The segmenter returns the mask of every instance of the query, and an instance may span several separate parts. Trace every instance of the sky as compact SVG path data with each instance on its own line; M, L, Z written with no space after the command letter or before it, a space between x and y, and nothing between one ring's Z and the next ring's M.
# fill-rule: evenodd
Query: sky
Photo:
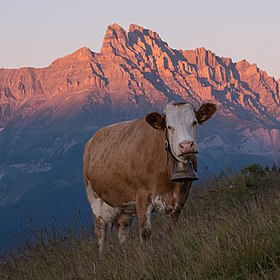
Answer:
M274 0L152 0L143 0L139 1L125 0L97 0L0 0L0 68L16 68L28 66L35 67L47 67L53 60L71 53L82 47L87 47L99 53L108 24L116 23L128 30L130 23L137 24L157 32L164 41L172 48L185 50L205 47L220 56L230 57L235 62L245 59L252 63L256 63L258 67L277 79L280 79L280 0Z

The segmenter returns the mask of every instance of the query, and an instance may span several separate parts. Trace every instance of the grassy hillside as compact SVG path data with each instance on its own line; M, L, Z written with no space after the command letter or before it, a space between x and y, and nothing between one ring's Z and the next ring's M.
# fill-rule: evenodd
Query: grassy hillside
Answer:
M157 215L153 216L153 231L151 240L145 248L141 247L138 240L138 227L136 222L132 229L130 241L122 248L118 243L116 234L110 234L103 257L98 257L95 242L88 230L81 228L80 232L75 234L70 230L62 236L57 235L56 229L51 232L34 232L37 239L36 245L28 246L20 251L12 254L0 264L0 279L129 279L280 279L280 174L278 170L267 170L257 165L253 165L243 169L240 173L223 175L212 179L205 183L203 187L194 189L179 220L177 226L171 234L166 231L166 223L169 217Z

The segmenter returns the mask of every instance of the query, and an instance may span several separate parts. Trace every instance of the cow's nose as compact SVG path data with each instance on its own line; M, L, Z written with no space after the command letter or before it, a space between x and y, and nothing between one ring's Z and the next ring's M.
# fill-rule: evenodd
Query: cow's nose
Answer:
M181 142L179 145L180 150L182 154L194 152L195 149L194 148L195 144L194 146L194 141L183 141L185 142Z

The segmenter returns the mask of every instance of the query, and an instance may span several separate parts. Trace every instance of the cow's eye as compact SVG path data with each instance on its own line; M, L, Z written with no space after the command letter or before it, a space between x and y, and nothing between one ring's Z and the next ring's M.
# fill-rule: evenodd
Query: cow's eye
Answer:
M169 125L167 126L168 130L174 131L175 129L175 128Z
M196 126L198 122L197 121L193 121L193 126Z

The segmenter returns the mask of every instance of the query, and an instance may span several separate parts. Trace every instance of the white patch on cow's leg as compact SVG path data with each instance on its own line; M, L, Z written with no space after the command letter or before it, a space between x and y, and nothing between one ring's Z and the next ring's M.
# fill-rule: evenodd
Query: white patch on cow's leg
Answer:
M151 194L147 194L143 193L145 194L140 194L136 195L136 207L138 220L139 224L140 238L141 243L145 242L148 237L150 236L151 232L151 218L150 218L153 207L151 203Z
M103 249L105 240L106 238L106 228L107 224L111 227L112 227L114 219L119 215L120 211L120 209L112 207L105 202L100 198L97 195L93 190L93 189L89 180L86 186L86 192L88 200L95 218L94 219L94 224L95 234L97 238L98 242L99 252L101 253Z
M104 248L104 245L106 237L106 222L100 217L96 217L95 215L95 235L96 235L99 252L102 253Z
M151 203L148 207L146 214L147 221L146 222L146 227L150 228L151 230L151 214L153 209L153 205Z
M101 235L100 239L98 240L98 244L99 252L101 253L103 252L106 236L106 225L104 221L105 220L101 220L104 222L102 222Z
M151 233L151 214L153 209L153 205L151 203L146 210L146 214L145 216L146 220L143 226L140 225L140 239L141 243L145 243L146 240L150 237Z

